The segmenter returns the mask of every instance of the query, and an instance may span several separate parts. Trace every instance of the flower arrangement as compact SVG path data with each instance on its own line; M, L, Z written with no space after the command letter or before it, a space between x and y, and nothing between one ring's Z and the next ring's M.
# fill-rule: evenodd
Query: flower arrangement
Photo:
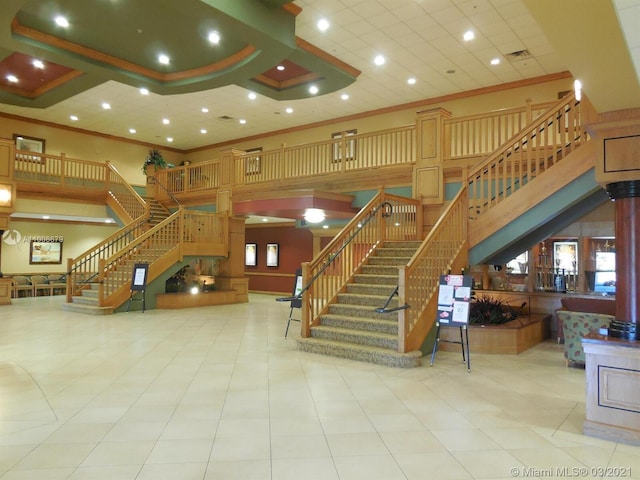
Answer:
M146 170L149 165L154 165L154 170L166 168L167 164L162 155L158 149L150 149L148 154L142 167L143 173L146 173Z

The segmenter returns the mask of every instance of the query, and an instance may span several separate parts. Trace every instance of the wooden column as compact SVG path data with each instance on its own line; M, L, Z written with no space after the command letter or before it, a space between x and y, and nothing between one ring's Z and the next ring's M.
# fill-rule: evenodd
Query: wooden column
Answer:
M640 228L640 181L628 181L607 184L607 191L609 195L615 202L615 234L616 256L616 318L610 326L610 336L630 340L639 339L637 326L640 309Z

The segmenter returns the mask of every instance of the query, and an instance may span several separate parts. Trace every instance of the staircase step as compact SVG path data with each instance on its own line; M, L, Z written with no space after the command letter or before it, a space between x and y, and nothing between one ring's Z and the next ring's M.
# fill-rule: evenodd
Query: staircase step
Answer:
M346 293L362 294L371 295L383 296L387 299L394 291L396 286L384 285L361 284L359 283L351 283L346 286Z
M397 266L406 265L412 257L401 257L389 256L379 257L373 256L369 258L368 265L390 265Z
M60 307L64 310L93 315L109 315L113 314L113 307L101 307L81 304L75 303L63 303Z
M370 332L358 330L351 330L320 325L311 327L311 336L314 338L319 338L327 340L336 341L361 345L366 345L374 347L379 347L387 349L397 350L398 346L398 336L394 335L376 332Z
M397 312L385 313L379 313L375 311L375 308L382 307L382 304L374 307L359 305L339 304L337 303L329 305L329 314L334 315L338 315L351 317L375 319L376 320L388 320L397 322Z
M338 304L345 304L363 306L373 309L381 307L386 303L389 297L384 295L377 295L353 293L342 293L338 295ZM392 299L393 307L397 306L397 299Z
M72 303L85 305L98 306L99 302L99 301L96 295L95 297L88 295L83 295L76 295L72 296Z
M361 274L382 275L391 275L397 278L399 270L399 266L391 264L387 265L369 264L367 265L363 265L361 269Z
M380 247L376 249L376 256L383 257L400 257L411 258L417 249L413 248L389 247Z
M397 335L398 329L398 324L396 319L392 320L384 319L376 319L333 314L325 314L320 317L320 324L329 327L340 328L363 331L383 333Z
M400 353L394 350L322 339L310 337L297 339L299 349L306 352L320 354L383 365L392 367L409 368L417 367L421 365L422 352L416 351L405 353Z
M354 275L354 282L357 283L373 285L390 285L395 287L398 283L398 275L397 273L394 275L384 275L362 274L358 274Z

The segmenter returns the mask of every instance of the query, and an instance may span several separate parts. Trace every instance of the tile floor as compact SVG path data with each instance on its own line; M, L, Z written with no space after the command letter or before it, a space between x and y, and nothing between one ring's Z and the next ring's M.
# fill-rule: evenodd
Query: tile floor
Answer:
M181 310L135 312L95 318L60 310L61 296L14 300L13 305L0 307L0 480L26 480L235 480L419 480L531 478L601 478L593 468L627 467L614 478L640 478L640 448L582 436L581 427L584 416L585 371L565 368L561 347L550 340L518 356L473 355L470 374L456 352L439 352L434 367L401 370L303 353L296 349L297 322L287 341L283 337L289 307L268 295L251 295L249 304Z

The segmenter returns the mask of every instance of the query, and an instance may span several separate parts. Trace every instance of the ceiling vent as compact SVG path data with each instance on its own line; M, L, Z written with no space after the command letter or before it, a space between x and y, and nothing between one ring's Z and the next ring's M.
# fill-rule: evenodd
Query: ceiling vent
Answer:
M227 122L230 121L234 120L234 118L230 116L226 115L223 115L218 117L218 120Z
M526 50L521 50L512 52L507 54L505 54L505 56L509 61L513 63L514 62L525 60L531 57L531 55L529 51L525 49Z

